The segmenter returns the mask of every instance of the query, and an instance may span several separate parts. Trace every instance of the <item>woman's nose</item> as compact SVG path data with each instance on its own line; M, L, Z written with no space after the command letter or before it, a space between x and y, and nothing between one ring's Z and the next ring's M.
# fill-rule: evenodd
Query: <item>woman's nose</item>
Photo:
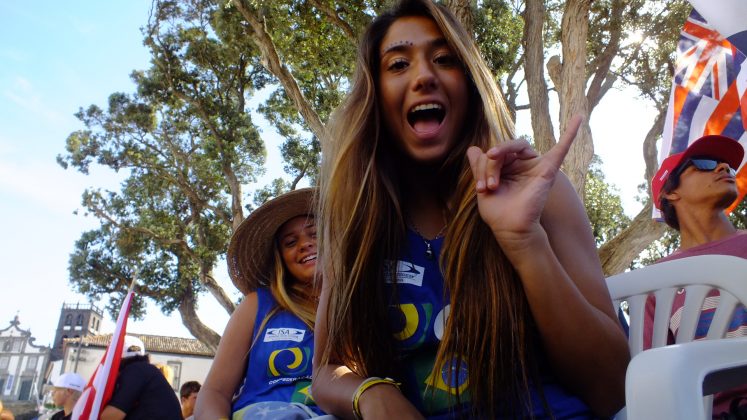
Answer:
M315 240L313 238L309 237L305 237L298 241L299 245L299 249L301 250L305 250L311 247L315 244Z
M424 90L429 91L434 89L437 85L437 80L434 72L432 67L427 63L422 63L416 67L416 77L414 85L414 90Z

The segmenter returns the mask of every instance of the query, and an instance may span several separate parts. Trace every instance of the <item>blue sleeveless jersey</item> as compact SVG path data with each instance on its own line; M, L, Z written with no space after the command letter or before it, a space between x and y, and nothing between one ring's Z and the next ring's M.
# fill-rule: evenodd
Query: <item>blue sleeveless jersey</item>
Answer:
M234 413L254 403L269 401L295 402L307 405L316 413L322 414L310 396L313 349L313 331L308 328L305 323L288 311L277 311L259 332L257 329L268 314L277 304L267 288L258 288L257 293L258 307L253 338L255 344L250 351L244 382L232 406L232 412Z
M448 296L444 295L444 280L438 264L443 238L430 241L436 258L427 259L425 241L416 233L408 229L406 246L396 262L386 261L385 282L390 286L395 280L391 278L391 266L396 263L396 282L398 302L390 307L390 322L401 349L401 377L403 394L422 412L430 419L451 418L455 412L468 409L469 399L467 388L469 375L466 364L461 359L449 362L453 368L450 379L448 367L443 368L440 375L430 376L449 312ZM581 400L565 391L542 367L542 390L556 419L594 418L588 408ZM535 418L549 418L536 392L532 389L532 405ZM455 408L457 388L462 407ZM470 374L479 374L479 367Z

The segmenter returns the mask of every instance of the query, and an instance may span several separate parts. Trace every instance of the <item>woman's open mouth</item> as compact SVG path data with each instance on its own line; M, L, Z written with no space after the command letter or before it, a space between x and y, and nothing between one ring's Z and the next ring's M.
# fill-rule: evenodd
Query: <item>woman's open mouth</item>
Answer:
M446 112L441 104L433 102L418 105L414 107L408 112L407 119L408 122L417 135L426 135L434 133L440 128L446 114Z

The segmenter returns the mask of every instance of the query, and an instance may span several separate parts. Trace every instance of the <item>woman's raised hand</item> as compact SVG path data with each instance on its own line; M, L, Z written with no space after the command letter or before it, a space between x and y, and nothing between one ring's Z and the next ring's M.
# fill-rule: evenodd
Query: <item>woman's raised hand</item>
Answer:
M536 234L544 232L539 222L549 191L553 184L558 171L575 137L583 118L577 115L573 117L556 145L544 155L539 156L526 141L518 140L507 141L486 151L474 146L467 149L467 154L474 178L477 192L478 208L483 221L489 225L500 245L507 251L514 247L519 248L529 245Z

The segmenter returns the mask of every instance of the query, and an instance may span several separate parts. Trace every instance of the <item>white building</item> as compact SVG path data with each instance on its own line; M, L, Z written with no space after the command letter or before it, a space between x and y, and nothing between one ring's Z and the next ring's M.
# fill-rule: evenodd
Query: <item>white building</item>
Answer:
M174 375L172 384L176 393L184 382L194 380L203 383L213 361L214 353L198 340L185 338L148 335L128 333L141 339L146 347L145 352L149 354L151 363L168 365L173 371ZM77 372L87 380L89 379L100 362L111 339L111 334L86 336L82 338L69 338L64 340L62 368L60 373L69 372Z
M41 393L44 380L44 372L50 353L50 348L45 346L38 346L33 344L34 339L29 331L20 329L17 315L8 327L0 330L0 400L5 402L18 401L36 401Z

